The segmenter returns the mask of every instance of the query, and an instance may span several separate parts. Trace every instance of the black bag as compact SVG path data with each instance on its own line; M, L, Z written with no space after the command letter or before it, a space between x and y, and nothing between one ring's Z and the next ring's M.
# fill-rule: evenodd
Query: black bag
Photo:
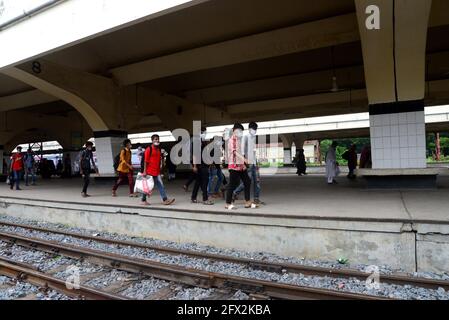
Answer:
M140 172L142 173L144 172L145 162L145 155L146 149L145 152L142 154L140 166L141 168L140 167ZM150 158L152 154L152 145L151 145L146 148L150 148Z
M345 151L342 156L343 159L349 161L349 151Z
M120 153L119 153L114 157L113 166L115 172L117 172L118 167L120 163L120 160L121 150Z

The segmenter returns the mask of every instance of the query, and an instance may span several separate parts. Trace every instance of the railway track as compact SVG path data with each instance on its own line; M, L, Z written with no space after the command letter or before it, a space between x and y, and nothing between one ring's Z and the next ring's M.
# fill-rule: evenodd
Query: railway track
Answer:
M115 254L97 250L78 247L10 233L0 232L0 240L9 243L51 254L55 254L85 261L103 266L107 266L116 269L181 284L186 286L197 287L208 289L212 288L226 290L239 290L260 299L333 299L385 300L381 297L309 287L305 287L261 280L246 278L219 273L209 272L132 257Z
M348 269L339 269L308 266L289 263L269 262L264 261L233 257L229 256L192 251L145 244L131 241L122 241L114 240L103 237L93 236L47 228L38 227L15 223L4 222L0 222L0 225L23 228L24 229L47 233L51 233L114 245L134 247L144 249L152 250L161 253L173 255L182 255L194 258L200 258L209 259L213 261L220 261L246 265L251 268L271 272L280 273L284 271L292 273L298 273L311 276L323 276L347 279L354 278L365 281L370 274L356 270ZM446 291L449 290L449 281L423 278L408 276L398 275L380 274L380 280L382 283L399 285L404 286L406 285L432 289L444 288Z
M92 288L81 285L78 287L73 287L70 289L66 286L66 282L62 280L36 270L30 265L14 261L0 256L0 275L6 276L15 279L29 283L45 290L52 289L67 296L78 299L87 300L128 300L126 297L110 293Z

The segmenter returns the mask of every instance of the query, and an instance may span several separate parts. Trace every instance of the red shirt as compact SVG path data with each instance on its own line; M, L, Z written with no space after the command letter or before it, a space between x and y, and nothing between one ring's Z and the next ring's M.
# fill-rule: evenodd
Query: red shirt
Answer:
M147 167L146 174L153 176L159 176L161 168L160 169L161 163L161 149L152 145L146 149L144 155L145 162ZM150 148L152 148L151 155L150 157Z
M12 156L12 160L13 164L12 165L12 169L15 171L19 171L23 169L23 157L21 153L16 153Z

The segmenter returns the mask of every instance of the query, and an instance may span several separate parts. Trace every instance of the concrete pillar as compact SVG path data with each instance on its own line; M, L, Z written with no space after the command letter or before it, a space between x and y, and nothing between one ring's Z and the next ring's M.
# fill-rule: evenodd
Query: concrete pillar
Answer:
M367 0L356 0L356 5L363 52L365 77L370 107L370 127L373 169L416 168L426 168L425 133L424 108L425 78L425 59L428 23L432 1L411 0L405 1ZM380 14L366 13L368 6L378 6ZM367 22L379 19L378 28Z
M284 164L291 164L292 162L292 156L291 147L289 148L285 148L285 146L283 150L284 154L284 161L283 159Z
M0 175L2 175L6 172L3 171L3 166L4 150L4 146L2 145L0 145L0 162L1 160L0 165Z
M94 132L95 144L97 163L98 168L100 173L102 177L115 176L113 165L113 161L115 156L119 153L122 146L123 140L127 138L127 133L120 131L102 131L100 132Z

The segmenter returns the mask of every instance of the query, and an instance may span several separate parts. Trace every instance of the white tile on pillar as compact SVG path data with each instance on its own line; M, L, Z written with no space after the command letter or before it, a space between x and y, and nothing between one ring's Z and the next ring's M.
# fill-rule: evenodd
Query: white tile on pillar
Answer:
M397 125L392 125L391 128L391 137L399 137L399 126Z
M409 155L408 148L400 148L400 157L401 161L403 159L408 159L409 157Z
M411 147L415 148L417 145L417 136L415 135L409 135L408 138L408 146Z
M426 139L425 135L421 135L417 136L417 147L420 147L424 149L426 146Z
M393 158L391 164L391 168L396 169L401 167L400 157L399 159L399 157L395 158L397 157Z
M399 125L399 114L390 114L390 124L392 127L395 126Z
M390 137L391 135L391 131L390 126L386 125L385 124L382 128L382 136L385 137Z
M416 135L416 124L414 123L409 123L407 126L408 135Z
M425 123L425 115L424 111L418 111L420 112L416 112L416 123Z
M399 113L399 124L407 124L407 117L406 113Z
M400 138L397 136L392 136L391 139L391 146L394 148L399 148L400 144Z
M401 168L408 168L409 166L409 159L402 159L401 157Z
M408 139L407 135L403 135L405 136L400 136L400 146L401 148L406 147L408 147Z
M416 134L419 135L425 135L425 124L424 122L422 123L417 123L416 126Z
M385 159L383 164L386 169L392 168L392 160L390 159Z
M391 137L387 136L385 137L383 137L382 140L383 148L387 148L391 147Z
M407 127L407 125L405 124L403 124L399 126L399 136L406 136L408 132Z
M392 149L390 148L385 148L383 154L384 161L385 160L391 160L392 158Z
M416 116L415 112L407 112L406 115L407 118L407 122L408 124L412 123L416 123Z

